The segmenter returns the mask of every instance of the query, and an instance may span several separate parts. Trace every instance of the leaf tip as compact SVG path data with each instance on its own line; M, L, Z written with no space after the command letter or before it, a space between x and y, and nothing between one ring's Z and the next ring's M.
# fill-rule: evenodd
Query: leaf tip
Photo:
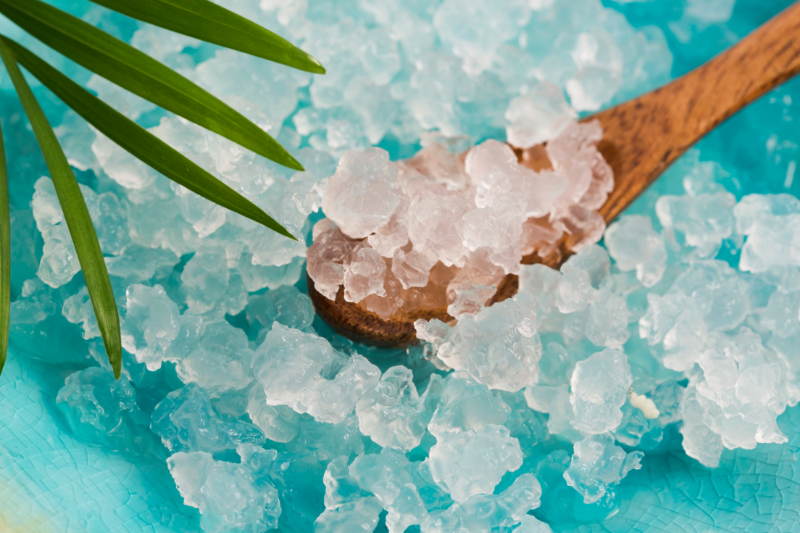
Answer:
M278 233L294 241L298 241L298 238L292 234L286 229L281 225L274 222L272 223L278 226L270 228L272 229Z
M287 152L287 161L284 165L294 170L301 172L305 171L303 165Z
M111 364L115 379L119 380L121 376L122 356L121 349L117 348L112 350L113 354L109 352L109 361Z
M326 74L326 70L319 60L318 60L310 54L306 53L307 57L311 64L309 71L316 74L322 74L322 75Z

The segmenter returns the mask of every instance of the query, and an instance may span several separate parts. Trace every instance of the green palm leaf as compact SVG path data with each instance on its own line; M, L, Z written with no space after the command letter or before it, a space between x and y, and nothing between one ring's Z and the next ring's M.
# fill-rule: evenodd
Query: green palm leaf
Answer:
M10 313L10 259L11 255L10 240L10 225L9 202L6 158L2 130L0 127L0 373L2 372L6 359L9 335Z
M37 0L0 0L0 12L39 40L88 69L133 93L284 166L299 170L304 169L284 148L265 132L236 111L190 81L142 52L71 15Z
M83 273L106 350L115 375L118 379L121 371L121 344L118 313L109 277L95 230L78 184L52 129L20 70L13 52L5 41L0 41L0 57L5 65L30 122L47 164Z
M296 240L287 230L254 204L152 134L93 95L28 50L17 43L0 35L0 40L12 50L18 62L30 72L70 107L101 132L127 151L170 179L205 198L290 238Z
M325 70L317 60L288 41L243 17L207 0L92 0L93 2L136 19L185 35L305 71L318 74L324 74Z

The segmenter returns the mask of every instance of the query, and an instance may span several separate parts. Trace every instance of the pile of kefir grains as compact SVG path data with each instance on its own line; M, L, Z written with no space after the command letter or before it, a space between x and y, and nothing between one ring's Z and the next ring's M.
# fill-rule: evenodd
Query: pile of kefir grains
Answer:
M199 527L207 533L388 531L392 533L545 532L613 515L620 508L619 485L656 453L681 453L713 469L727 450L787 441L775 418L800 400L800 200L789 194L742 194L741 181L692 150L628 213L607 227L596 211L613 187L613 175L595 147L602 135L599 123L577 123L579 116L645 92L671 79L672 55L663 31L654 25L634 28L620 12L595 0L218 0L223 5L283 35L321 60L329 74L316 77L130 21L95 6L79 13L218 95L280 141L305 167L305 173L284 169L48 54L49 60L268 212L301 240L293 242L192 194L140 163L52 99L43 101L77 176L99 236L122 319L123 377L114 381L56 192L37 155L11 154L11 170L25 177L12 184L13 261L11 335L13 355L72 370L54 401L76 439L168 468L184 504L199 513ZM404 307L448 305L455 322L418 321L418 345L392 350L361 346L333 333L315 314L305 283L306 268L318 291L331 299L343 285L345 298L386 318ZM692 0L668 26L676 44L729 18L733 3ZM519 261L536 250L545 255L567 233L579 249L558 271ZM536 172L520 166L505 140L522 149L544 142L552 168ZM502 277L519 273L521 291L512 298L485 308ZM795 152L776 135L766 142L772 157ZM43 49L3 19L1 30L36 50ZM791 189L795 166L790 165L784 188Z

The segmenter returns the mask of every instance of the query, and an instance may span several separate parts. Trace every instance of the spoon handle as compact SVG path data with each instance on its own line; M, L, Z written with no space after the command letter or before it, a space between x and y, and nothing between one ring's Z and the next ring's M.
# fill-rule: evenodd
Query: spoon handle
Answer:
M604 129L604 139L598 147L614 171L616 183L614 189L599 212L609 223L623 210L678 157L718 125L750 103L800 72L800 2L796 2L732 47L705 64L657 90L599 113L593 117L599 119Z

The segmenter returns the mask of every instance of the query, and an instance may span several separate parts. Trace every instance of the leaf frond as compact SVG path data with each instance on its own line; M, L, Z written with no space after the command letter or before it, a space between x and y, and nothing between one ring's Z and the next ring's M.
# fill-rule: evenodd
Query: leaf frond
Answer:
M5 40L0 40L0 55L30 122L48 167L85 280L107 354L116 378L120 376L121 371L122 351L118 312L106 266L92 220L76 179L51 126L18 66L14 53Z

